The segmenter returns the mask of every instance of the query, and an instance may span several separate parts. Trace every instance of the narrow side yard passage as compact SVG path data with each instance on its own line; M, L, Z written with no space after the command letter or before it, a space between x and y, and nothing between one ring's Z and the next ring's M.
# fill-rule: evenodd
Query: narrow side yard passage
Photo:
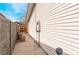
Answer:
M33 39L26 33L25 35L24 33L25 37L25 42L18 41L15 46L14 50L12 54L15 55L46 55L46 54L41 48L37 46Z

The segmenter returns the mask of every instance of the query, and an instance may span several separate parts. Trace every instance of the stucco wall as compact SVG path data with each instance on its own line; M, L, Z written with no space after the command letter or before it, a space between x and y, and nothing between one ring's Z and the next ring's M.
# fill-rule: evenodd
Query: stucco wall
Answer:
M7 21L5 18L1 17L0 18L0 25L1 23L0 28L1 26L0 31L0 36L1 34L0 43L0 54L10 54L10 21Z
M16 24L11 22L11 52L12 52L15 46L16 41L17 37L17 33Z
M16 24L9 21L5 18L1 16L0 17L0 54L6 55L4 54L10 54L11 52L11 50L14 46L16 39Z

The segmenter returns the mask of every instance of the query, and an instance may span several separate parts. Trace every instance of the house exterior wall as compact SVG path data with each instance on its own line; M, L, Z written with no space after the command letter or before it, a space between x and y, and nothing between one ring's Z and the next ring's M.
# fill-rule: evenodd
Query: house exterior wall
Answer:
M36 6L34 10L30 19L29 26L29 32L32 37L34 37L35 40L38 40L36 39L37 35L35 35L36 31L35 28L36 30L36 23L39 19L41 27L40 38L40 46L49 54L56 54L55 51L55 50L57 47L61 47L63 50L65 55L66 54L71 54L71 55L75 54L79 54L79 4L74 4L68 3L70 4L61 3L63 4L59 3L58 4L54 3L50 3L48 4L46 3L47 4L42 3L38 3L37 5L36 3ZM35 14L34 12L36 12L36 15L33 14ZM35 20L36 18L36 22Z
M36 25L35 12L35 8L31 16L28 26L29 30L29 34L36 40Z

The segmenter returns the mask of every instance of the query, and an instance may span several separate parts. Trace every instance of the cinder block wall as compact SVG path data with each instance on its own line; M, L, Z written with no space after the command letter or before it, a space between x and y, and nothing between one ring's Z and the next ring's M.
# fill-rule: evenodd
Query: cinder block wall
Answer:
M16 24L11 22L12 21L9 21L5 18L1 16L0 17L0 54L2 55L11 54L12 50L14 47L17 35L16 37Z

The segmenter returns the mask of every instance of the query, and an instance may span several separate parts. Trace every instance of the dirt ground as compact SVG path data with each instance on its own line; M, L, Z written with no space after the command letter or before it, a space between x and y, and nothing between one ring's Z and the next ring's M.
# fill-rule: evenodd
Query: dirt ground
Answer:
M13 52L12 55L48 55L44 52L46 51L44 51L39 47L37 45L31 37L26 33L25 35L24 33L25 37L25 42L18 41L16 44Z

